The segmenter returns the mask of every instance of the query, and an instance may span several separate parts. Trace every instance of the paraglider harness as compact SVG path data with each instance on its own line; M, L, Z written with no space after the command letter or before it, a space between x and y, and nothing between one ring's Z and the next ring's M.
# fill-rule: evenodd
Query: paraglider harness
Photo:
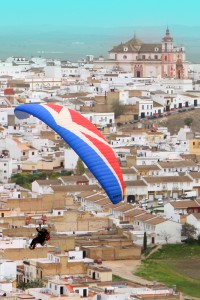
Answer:
M31 249L35 249L36 245L39 243L43 246L44 246L46 241L50 240L50 232L45 228L41 228L41 225L38 226L40 227L35 229L38 231L38 235L33 239L29 247Z

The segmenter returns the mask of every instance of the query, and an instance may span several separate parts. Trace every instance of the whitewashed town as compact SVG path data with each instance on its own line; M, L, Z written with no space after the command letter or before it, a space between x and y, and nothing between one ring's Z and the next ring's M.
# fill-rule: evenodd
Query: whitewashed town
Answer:
M9 57L5 60L0 61L0 183L0 295L10 300L30 299L36 300L84 298L90 300L111 299L109 300L145 299L184 299L182 293L176 286L176 282L170 287L161 283L141 278L133 274L128 277L124 269L128 268L125 261L131 261L133 267L142 263L145 234L147 249L158 249L167 244L181 244L186 238L182 230L185 224L189 224L195 228L194 239L200 238L200 132L193 126L199 117L200 101L200 65L187 61L187 50L183 46L177 47L169 27L157 43L151 44L141 40L135 34L129 41L119 44L108 50L108 57L95 57L91 54L76 62L38 57ZM112 203L98 181L84 164L81 172L79 157L59 135L43 122L32 116L24 120L17 119L13 111L18 105L49 103L63 105L80 113L95 125L105 137L114 151L121 167L125 185L123 201L116 204ZM39 244L32 250L28 247L40 226L48 229L51 237L43 246ZM29 186L13 180L20 174L38 176L45 173L45 177L34 177ZM39 281L41 286L25 288L26 284ZM113 276L119 276L118 281L113 281Z

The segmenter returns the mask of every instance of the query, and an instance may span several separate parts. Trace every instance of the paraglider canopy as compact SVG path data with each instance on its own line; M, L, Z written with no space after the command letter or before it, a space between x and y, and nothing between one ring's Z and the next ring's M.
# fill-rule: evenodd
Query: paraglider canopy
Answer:
M50 104L44 103L46 104L23 104L15 108L15 113L16 117L21 119L28 118L30 114L36 117L44 122L62 137L78 155L92 173L97 179L107 194L111 201L115 204L119 202L123 199L123 195L124 185L122 173L118 161L114 152L100 131L87 119L79 113L62 105Z

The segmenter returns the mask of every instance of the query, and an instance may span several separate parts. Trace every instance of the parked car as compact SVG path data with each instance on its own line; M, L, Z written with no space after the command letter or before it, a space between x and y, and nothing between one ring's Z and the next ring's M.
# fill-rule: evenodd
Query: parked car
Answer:
M142 200L138 202L141 204L147 204L149 201L149 199L145 198L147 199L142 199Z
M164 202L160 197L157 202L158 205L164 205Z

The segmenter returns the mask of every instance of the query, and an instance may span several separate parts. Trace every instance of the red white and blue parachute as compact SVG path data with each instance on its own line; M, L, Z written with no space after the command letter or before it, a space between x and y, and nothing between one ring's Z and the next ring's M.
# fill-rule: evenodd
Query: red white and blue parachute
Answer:
M46 104L22 104L15 108L15 116L20 119L28 118L30 114L36 117L45 123L62 137L71 148L75 151L99 182L107 194L111 201L115 204L119 202L123 199L123 195L124 185L122 173L118 161L114 152L100 131L87 119L79 113L62 105L50 104L44 103Z

